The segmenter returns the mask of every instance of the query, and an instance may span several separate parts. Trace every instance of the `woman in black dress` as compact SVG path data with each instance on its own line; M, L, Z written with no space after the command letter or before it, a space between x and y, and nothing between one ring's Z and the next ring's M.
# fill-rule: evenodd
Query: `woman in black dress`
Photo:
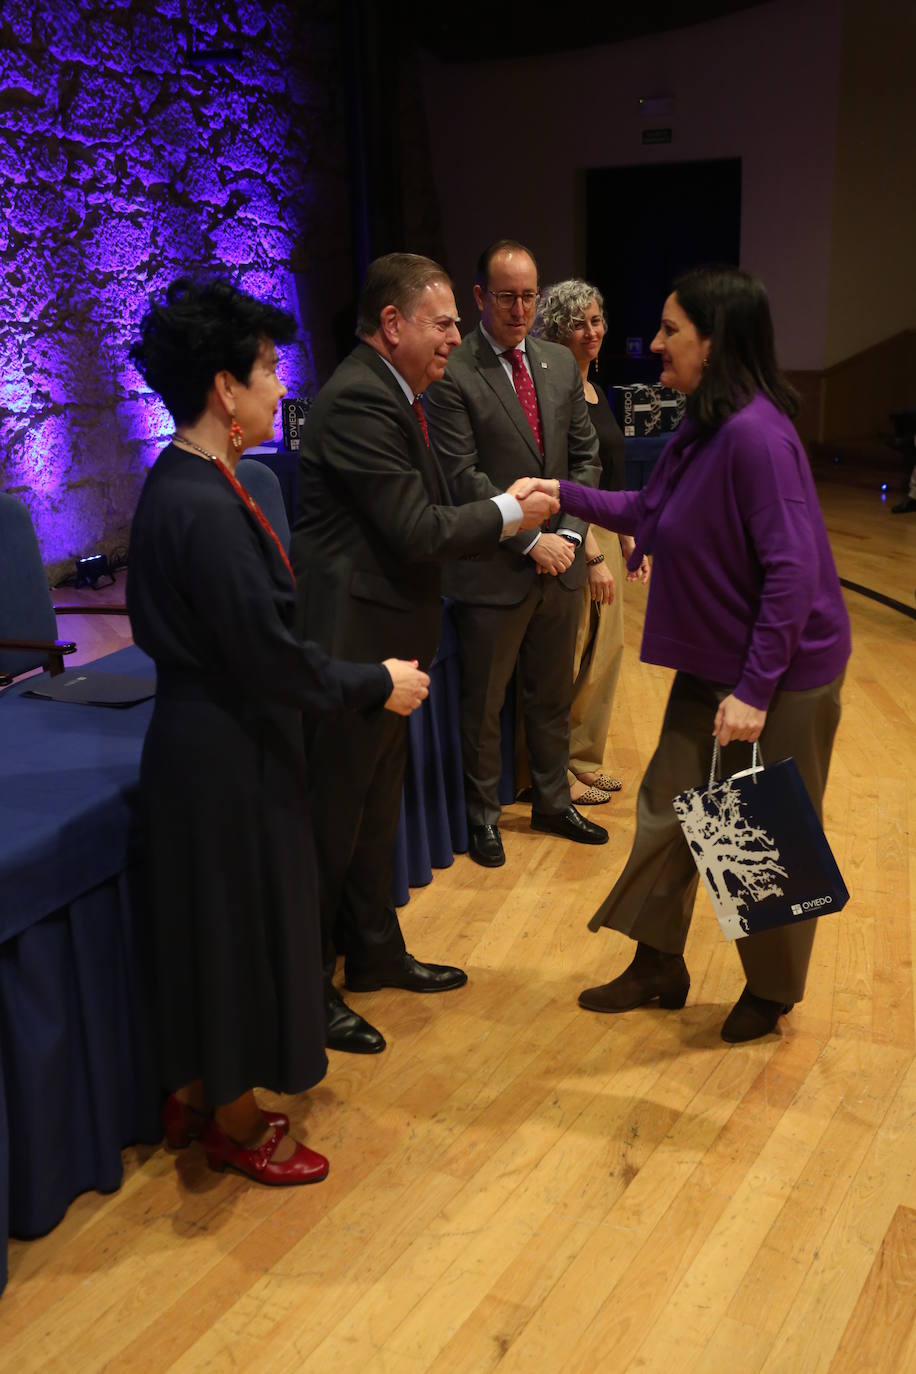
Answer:
M427 694L428 678L412 664L392 659L377 665L345 663L294 637L295 588L286 553L269 523L233 475L242 450L272 437L277 406L286 389L276 376L277 344L292 341L294 317L249 297L227 282L179 280L145 316L130 357L175 418L175 434L148 474L131 530L128 603L135 640L157 663L157 697L141 763L141 802L155 958L154 971L161 1073L168 1095L162 1114L167 1137L177 1147L199 1134L212 1168L232 1166L267 1184L297 1184L318 1181L328 1173L327 1159L292 1139L286 1115L260 1111L252 1088L295 1094L313 1086L327 1070L316 878L307 797L302 717L383 709L408 715Z
M591 525L586 535L585 554L589 577L583 598L573 666L575 688L570 713L570 795L575 805L604 803L621 785L619 779L604 771L603 762L623 650L623 605L621 592L624 579L648 581L649 564L645 558L637 573L627 574L623 562L634 547L632 537L615 535ZM596 287L583 280L570 278L544 290L531 333L568 346L579 366L590 419L598 435L601 469L600 489L617 491L624 485L624 439L603 391L588 376L600 352L606 329L602 296Z

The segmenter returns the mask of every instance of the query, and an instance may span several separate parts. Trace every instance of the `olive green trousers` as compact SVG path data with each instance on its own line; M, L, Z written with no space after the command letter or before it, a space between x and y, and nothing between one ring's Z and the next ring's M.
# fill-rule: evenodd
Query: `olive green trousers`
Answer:
M672 798L683 790L707 784L712 758L712 727L718 703L731 689L678 672L673 683L657 747L640 786L637 803L637 828L630 856L613 889L588 924L592 930L607 926L664 952L683 953L690 924L700 876L672 806ZM774 696L760 740L760 749L765 765L792 756L820 818L833 743L840 716L841 675L831 683L803 692L780 691ZM770 1000L794 1003L802 999L817 922L811 919L736 940L750 992ZM722 751L722 777L750 766L751 745L738 742Z

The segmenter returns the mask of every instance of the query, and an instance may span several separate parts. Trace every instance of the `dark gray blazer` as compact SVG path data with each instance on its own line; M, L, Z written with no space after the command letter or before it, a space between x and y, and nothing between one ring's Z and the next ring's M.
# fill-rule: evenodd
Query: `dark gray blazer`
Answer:
M478 500L464 507L454 506L434 452L426 446L418 420L397 381L377 352L361 342L322 388L304 427L300 453L299 513L291 538L291 559L297 578L300 634L316 641L334 656L365 663L389 657L416 658L425 668L438 647L441 613L441 563L470 554L490 554L496 550L502 528L501 514L493 500Z
M497 356L478 327L451 353L444 377L427 390L424 400L431 437L456 503L474 501L506 489L519 476L565 477L596 488L600 479L597 436L589 418L580 373L571 352L564 346L528 337L526 345L541 416L544 456L540 454L513 385ZM523 553L533 536L528 530L504 541L491 556L449 565L445 591L462 601L484 605L517 605L526 597L537 574L535 562ZM582 544L571 567L559 580L571 591L582 586L587 577ZM584 535L588 523L562 514L551 519L549 529L566 528Z

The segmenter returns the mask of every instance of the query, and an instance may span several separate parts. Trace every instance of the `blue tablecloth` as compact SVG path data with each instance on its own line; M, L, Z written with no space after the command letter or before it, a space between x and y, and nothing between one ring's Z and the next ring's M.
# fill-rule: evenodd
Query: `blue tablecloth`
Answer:
M625 474L624 485L626 489L639 490L646 484L660 454L672 437L670 433L659 436L636 438L626 438L624 448Z
M440 646L430 672L430 694L423 708L410 716L408 723L408 748L402 806L396 839L392 897L397 906L409 902L409 888L430 883L433 868L448 868L453 862L455 852L466 852L468 845L459 724L460 675L455 634L449 603L444 602Z
M28 680L0 695L0 1102L0 1289L6 1281L7 1235L35 1236L55 1226L74 1197L89 1187L109 1192L119 1186L122 1174L121 1148L130 1142L160 1140L158 1087L137 933L130 915L128 846L140 751L152 707L149 702L120 711L24 698ZM152 672L152 663L137 649L126 649L101 661L108 672Z
M2 780L3 823L0 832L0 944L28 928L78 894L86 892L124 868L124 842L132 810L141 747L152 712L152 700L127 708L89 707L25 697L33 682L27 679L0 695L0 776ZM152 661L137 648L128 648L91 665L107 672L156 676Z

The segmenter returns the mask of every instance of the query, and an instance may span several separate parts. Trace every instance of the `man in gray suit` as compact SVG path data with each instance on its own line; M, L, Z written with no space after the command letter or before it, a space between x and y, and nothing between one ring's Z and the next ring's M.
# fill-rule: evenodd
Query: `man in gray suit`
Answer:
M505 539L490 557L449 565L445 590L455 598L462 673L462 740L471 857L485 866L498 866L506 861L499 832L500 712L516 660L521 674L525 726L533 786L532 828L584 843L605 844L608 832L583 817L571 803L567 778L573 656L580 601L578 594L586 579L583 544L586 523L564 515L554 517L540 530ZM538 302L538 270L532 253L516 240L500 240L485 250L478 263L474 293L480 324L451 354L443 379L428 388L424 400L430 433L455 501L464 503L495 495L520 475L570 479L596 487L599 481L598 440L588 416L581 378L571 352L559 344L527 338Z
M441 564L448 559L495 553L500 540L537 525L558 503L517 502L509 490L487 492L487 498L459 507L452 504L417 397L431 379L442 377L451 348L461 340L451 281L439 264L414 254L393 253L370 263L360 302L357 346L323 387L310 413L301 444L299 513L290 545L296 574L301 634L342 659L370 663L397 653L427 668L437 648L441 618ZM348 1007L331 982L336 952L344 954L346 988L359 992L391 987L426 993L447 991L467 981L461 968L418 961L407 951L391 896L394 849L406 755L406 720L380 710L373 719L323 717L310 732L308 751L326 964L328 1046L349 1052L374 1053L386 1047L381 1033Z

